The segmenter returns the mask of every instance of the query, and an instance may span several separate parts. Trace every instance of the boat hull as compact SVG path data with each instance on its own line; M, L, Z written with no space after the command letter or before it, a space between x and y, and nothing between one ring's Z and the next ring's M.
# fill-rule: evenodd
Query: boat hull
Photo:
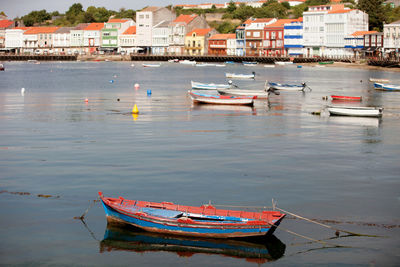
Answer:
M380 83L376 83L375 81L374 86L374 87L376 90L389 91L400 91L400 85L388 84Z
M202 83L191 81L192 90L193 89L210 90L227 89L231 87L229 84L222 84L206 83Z
M347 107L335 106L331 106L327 108L330 114L330 115L341 116L366 117L380 117L382 116L383 108L367 107Z
M226 78L239 79L255 79L255 75L253 74L240 74L230 73L226 73Z
M337 100L354 101L361 101L362 99L362 97L360 96L343 96L335 95L331 95L332 99L333 100Z
M305 87L306 86L301 85L283 84L272 82L268 82L268 85L274 89L278 90L293 91L304 91Z
M258 98L264 98L264 99L268 98L268 92L267 92L264 90L251 90L233 89L218 89L218 91L221 95L240 96L255 96Z
M146 214L143 210L152 208L139 207L135 205L127 205L117 199L106 198L102 197L102 204L105 211L108 222L116 224L126 224L131 225L146 231L158 233L197 237L220 238L254 237L272 234L285 215L278 212L274 212L276 219L270 221L253 221L253 223L245 221L238 221L231 223L220 223L216 222L218 216L209 216L206 218L214 217L214 220L195 220L185 217L178 218L168 217L156 217ZM156 209L162 212L177 212L176 210L160 209ZM192 209L197 207L188 207Z
M254 101L253 102L254 97L237 97L233 96L215 95L211 95L199 94L191 92L190 91L190 96L194 102L208 104L213 104L234 105L247 105L252 106Z

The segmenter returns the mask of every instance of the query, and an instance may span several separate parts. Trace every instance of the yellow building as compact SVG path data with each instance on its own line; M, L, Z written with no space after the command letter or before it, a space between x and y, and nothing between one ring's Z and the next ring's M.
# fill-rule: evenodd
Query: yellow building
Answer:
M213 34L217 33L215 29L209 28L205 29L196 29L188 33L185 37L185 53L189 55L203 55L207 54L208 48L208 40Z

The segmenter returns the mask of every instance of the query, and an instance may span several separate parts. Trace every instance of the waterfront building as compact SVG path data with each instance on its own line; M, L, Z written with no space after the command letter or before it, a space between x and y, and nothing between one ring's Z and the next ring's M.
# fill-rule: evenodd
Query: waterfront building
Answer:
M371 57L381 57L383 56L384 46L384 33L382 32L371 32L373 33L368 33L364 35L364 56Z
M38 54L44 54L53 53L53 39L55 31L60 27L31 27L25 31L23 35L24 45L24 51L32 53L34 52Z
M240 56L245 56L246 39L245 38L245 24L242 24L237 27L235 31L236 37L236 50L235 55Z
M70 30L70 44L71 50L74 54L81 53L84 51L84 29L90 24L88 23L81 23L77 25L77 26Z
M263 34L262 55L269 56L282 56L286 55L284 44L284 26L285 24L297 21L297 19L280 19L275 22L264 27Z
M281 3L285 2L289 3L290 7L296 6L302 4L306 2L306 0L280 0L279 2Z
M201 16L194 14L191 15L181 15L179 16L169 24L170 32L168 53L172 54L181 55L184 51L185 41L185 37L187 33L197 28L209 28L209 27L205 19Z
M227 55L230 56L235 56L236 54L237 49L237 45L236 34L232 34L228 36L227 43Z
M340 10L333 10L328 12L325 16L325 52L321 55L328 56L338 57L343 56L353 56L354 53L345 48L345 37L346 37L356 32L363 32L368 31L368 14L360 10L354 9L344 9Z
M99 49L100 51L113 52L111 53L117 52L119 46L118 41L118 36L122 34L124 32L130 27L135 25L135 22L131 19L109 19L109 21L105 23L104 27L101 30L101 44Z
M357 31L349 35L344 37L344 45L345 51L344 55L348 56L352 56L356 58L357 58L363 54L365 41L364 40L366 34L370 34L377 33L376 31Z
M163 55L167 53L168 51L170 33L170 29L169 26L170 22L168 21L163 21L153 27L152 38L151 54L158 55Z
M71 47L70 39L71 35L71 30L75 28L73 27L61 27L55 31L54 34L53 45L54 49L54 53L59 54L72 54Z
M287 23L284 24L284 47L286 55L291 56L302 56L304 55L303 44L303 19L302 17L291 22Z
M233 40L233 43L236 43L236 35L234 34L215 34L209 38L208 47L208 54L211 55L224 56L228 55L228 40ZM230 47L230 53L234 52L234 48Z
M16 52L14 53L20 54L22 51L23 46L24 48L24 37L23 33L30 27L15 27L17 28L7 29L5 31L5 48L9 51Z
M251 18L245 22L245 56L261 56L263 53L264 27L271 24L276 22L278 20L274 18L263 18L255 19Z
M384 52L387 56L392 58L394 57L399 58L400 48L400 20L399 20L389 24L384 24L384 31L383 29L384 37Z
M124 32L119 36L119 52L129 54L134 53L138 51L136 45L136 26L131 26Z
M0 50L4 50L5 46L5 38L6 30L9 29L16 27L14 22L10 20L4 19L5 20L0 20Z
M303 36L306 56L345 56L344 37L349 35L357 31L368 31L368 15L360 10L345 8L343 4L337 4L335 5L330 5L310 6L308 11L303 12L303 27L304 31Z
M101 31L104 27L104 23L91 23L83 30L84 46L86 51L84 52L88 53L92 53L97 52L99 48L101 43Z
M203 55L207 54L208 46L208 41L211 36L217 33L216 29L208 28L206 29L196 29L188 33L185 38L185 53L189 55Z
M176 18L176 14L168 9L164 7L156 7L152 6L144 9L136 13L137 31L137 42L138 46L142 48L145 53L149 53L151 50L153 38L153 30L154 26L159 24L162 22L171 22Z

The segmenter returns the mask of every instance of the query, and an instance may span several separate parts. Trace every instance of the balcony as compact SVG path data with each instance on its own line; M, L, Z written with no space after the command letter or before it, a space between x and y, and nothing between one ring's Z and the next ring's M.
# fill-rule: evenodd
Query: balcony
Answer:
M210 44L210 48L226 48L226 45L220 45L214 44Z

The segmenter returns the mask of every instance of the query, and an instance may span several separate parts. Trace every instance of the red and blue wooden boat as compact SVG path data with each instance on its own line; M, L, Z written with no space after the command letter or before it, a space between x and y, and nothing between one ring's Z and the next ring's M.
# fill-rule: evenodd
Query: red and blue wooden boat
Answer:
M134 200L128 200L121 197L117 198L104 197L101 191L99 194L109 223L120 223L132 225L146 231L159 233L198 237L217 238L256 237L271 235L286 215L276 211L270 211L254 212L235 210L218 209L209 204L198 207L179 205L168 202L160 202L162 203Z
M332 100L337 100L354 101L361 101L362 99L362 97L360 96L349 96L335 95L331 95Z

